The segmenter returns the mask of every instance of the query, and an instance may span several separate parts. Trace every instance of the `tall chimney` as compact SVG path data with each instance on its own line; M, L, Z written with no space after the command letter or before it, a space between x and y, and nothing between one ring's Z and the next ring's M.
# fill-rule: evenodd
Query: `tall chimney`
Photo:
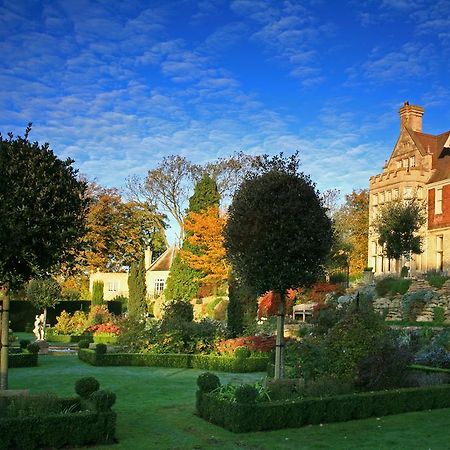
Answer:
M421 107L416 105L410 105L408 101L405 101L403 107L399 109L401 129L404 125L414 131L422 132L422 118L425 110Z

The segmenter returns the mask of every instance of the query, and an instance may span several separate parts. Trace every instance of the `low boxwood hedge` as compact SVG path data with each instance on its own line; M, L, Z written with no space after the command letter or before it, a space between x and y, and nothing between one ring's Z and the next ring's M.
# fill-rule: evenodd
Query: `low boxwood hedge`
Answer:
M428 386L430 387L413 388L352 394L321 398L313 398L294 401L287 401L252 403L243 404L217 398L214 393L197 392L197 409L199 416L212 423L234 432L245 432L299 427L311 424L338 422L403 413L407 412L450 407L450 385Z
M239 373L265 371L268 363L268 357L253 357L238 359L233 357L223 356L196 355L188 354L148 354L126 353L108 353L101 355L96 354L94 350L88 349L78 349L78 355L79 359L92 365L99 366L146 366L176 368L190 368Z
M426 366L422 365L414 364L410 366L411 369L418 370L426 372L435 372L446 373L450 373L450 369L441 368L437 367Z
M88 334L84 335L62 335L54 334L47 332L46 336L46 340L50 342L63 343L78 343L80 340L87 339L91 342L93 342L93 340L92 335Z
M38 353L31 353L25 350L21 353L9 354L8 357L8 364L10 368L32 367L36 367L38 364Z

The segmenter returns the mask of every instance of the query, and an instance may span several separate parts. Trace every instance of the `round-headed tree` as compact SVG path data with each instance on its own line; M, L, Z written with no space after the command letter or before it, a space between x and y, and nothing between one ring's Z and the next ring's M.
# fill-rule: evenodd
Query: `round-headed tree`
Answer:
M31 129L29 124L24 137L15 137L10 133L6 139L0 135L0 202L0 283L6 291L3 302L1 365L0 387L7 390L8 355L7 357L8 328L9 290L21 285L32 278L46 276L58 269L59 265L63 262L67 264L73 259L84 231L84 221L86 208L85 183L77 179L77 172L72 166L74 160L68 159L63 161L57 158L47 144L41 145L28 141L28 135Z
M237 275L259 295L271 290L279 294L280 298L277 320L277 334L275 372L275 378L283 378L284 366L284 332L285 298L287 289L310 285L321 275L324 262L330 249L332 241L332 231L331 224L313 183L308 176L298 171L298 161L296 155L286 159L282 155L272 158L264 157L259 174L252 175L243 182L233 198L225 231L225 245L228 257Z

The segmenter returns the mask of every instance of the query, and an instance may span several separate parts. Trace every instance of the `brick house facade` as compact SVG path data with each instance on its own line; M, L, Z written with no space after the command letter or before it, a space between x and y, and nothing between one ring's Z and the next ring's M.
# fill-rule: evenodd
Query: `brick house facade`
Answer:
M427 208L427 222L422 231L424 252L420 255L413 255L409 263L411 272L423 272L434 269L439 270L450 270L450 130L437 136L421 132L424 108L406 103L399 109L400 119L400 134L389 159L383 168L383 172L370 178L369 189L370 193L369 208L369 241L368 266L373 267L376 274L391 273L397 272L406 261L394 261L386 259L370 227L377 214L379 206L394 199L408 199L415 197L425 201Z

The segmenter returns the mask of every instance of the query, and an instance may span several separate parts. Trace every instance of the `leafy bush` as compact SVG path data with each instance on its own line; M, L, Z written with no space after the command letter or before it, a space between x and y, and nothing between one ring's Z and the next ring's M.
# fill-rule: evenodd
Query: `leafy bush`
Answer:
M405 294L408 290L412 280L406 279L389 276L384 278L379 279L376 283L376 289L378 296L383 297L389 294Z
M221 384L219 379L216 375L209 372L205 372L198 376L197 380L197 384L201 392L210 392L218 388Z
M400 273L400 277L403 278L407 277L409 272L409 268L407 266L403 266L401 269Z
M92 297L91 304L94 305L102 305L104 302L104 285L103 281L95 281L93 282L92 293Z
M104 390L97 390L91 394L90 399L93 403L97 411L109 411L116 401L116 394L110 391Z
M103 343L97 343L95 347L95 351L96 355L103 355L107 353L107 345Z
M352 393L354 390L353 383L345 382L333 376L322 376L317 378L306 383L303 389L302 396L306 398L311 397L328 397L336 395L340 395Z
M441 347L432 344L432 345L418 354L415 359L415 363L417 364L434 367L450 369L450 352Z
M444 322L446 318L445 315L445 311L443 307L440 307L438 306L433 308L433 322L437 325L442 325Z
M292 400L301 396L300 391L302 387L298 379L283 378L279 379L272 379L267 381L266 385L268 392L268 397L271 401L288 400L286 399Z
M88 339L83 339L79 341L78 346L79 349L85 348L89 348L90 343Z
M100 386L98 380L93 377L84 377L79 379L75 383L75 391L81 398L86 399L90 397L93 393L99 390Z
M235 399L237 403L255 403L258 397L258 392L254 385L245 384L237 387L235 391Z
M443 284L449 279L449 276L445 275L444 273L433 270L432 271L428 271L425 276L426 279L431 286L439 289L442 288Z
M19 345L21 349L26 349L31 342L29 339L22 339L19 341Z
M113 322L113 316L109 312L107 306L103 304L101 305L97 305L93 304L90 309L87 320L86 326L90 326L100 324Z
M55 334L68 335L81 335L84 331L88 324L88 318L86 314L82 311L75 311L72 315L63 310L60 315L56 319L57 321L54 327Z
M193 322L193 308L192 304L186 301L180 300L173 300L165 304L163 308L163 318L161 328L164 331L176 328L180 326L180 323L189 322Z
M427 373L422 371L415 370L407 374L406 383L407 387L419 387L449 384L450 380L450 374L446 373L432 372Z
M402 297L401 305L403 314L406 319L412 322L416 320L417 316L423 309L425 305L433 299L434 295L433 291L423 290L419 290L415 292L407 293Z
M251 352L248 347L244 346L240 346L242 347L237 347L234 352L234 356L239 359L243 359L247 358L251 356Z
M236 349L240 347L247 347L250 351L255 352L269 352L275 348L275 336L263 335L259 336L249 336L225 340L219 341L216 346L217 351L221 354L233 354Z

